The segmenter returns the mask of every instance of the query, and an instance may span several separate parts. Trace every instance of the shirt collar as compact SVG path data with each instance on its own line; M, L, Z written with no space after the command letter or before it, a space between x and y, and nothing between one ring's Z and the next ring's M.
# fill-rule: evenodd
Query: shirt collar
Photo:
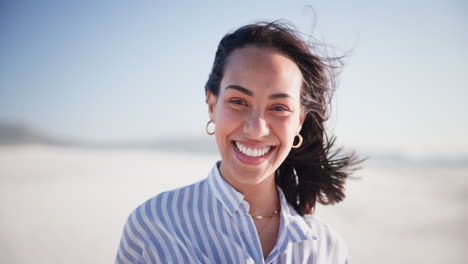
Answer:
M311 227L301 215L297 213L295 209L288 203L282 190L278 185L277 188L281 205L281 214L280 236L285 236L284 239L294 242L298 242L306 240L313 240L318 238L316 230L311 228ZM208 182L210 190L231 216L239 209L244 200L245 195L236 190L222 177L219 171L219 166L221 161L217 161L211 170L208 177ZM281 232L282 231L288 231L286 232Z
M281 205L281 216L283 221L281 222L280 231L284 226L287 230L288 239L294 242L300 242L306 240L314 240L318 239L317 231L311 227L311 225L289 204L281 188L277 186L278 191Z
M228 213L232 216L239 208L241 204L244 200L245 195L244 195L233 188L220 174L219 170L219 166L221 161L218 161L213 167L210 172L208 178L208 184L211 191L214 195L220 202Z
M307 240L318 240L317 231L308 224L305 219L288 203L281 188L277 186L281 204L281 216L280 227L277 241L276 245L273 250L268 257L266 263L271 263L275 259L281 254L286 251L290 248L292 243L298 243Z

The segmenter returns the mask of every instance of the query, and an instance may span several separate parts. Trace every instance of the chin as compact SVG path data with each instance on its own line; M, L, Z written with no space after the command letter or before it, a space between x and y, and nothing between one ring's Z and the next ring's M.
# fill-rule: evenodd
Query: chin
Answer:
M231 164L231 170L232 174L231 177L237 182L243 184L255 185L265 181L266 180L271 177L274 177L275 169L273 169L273 165L268 163L264 163L256 166L246 166L241 163L236 162Z

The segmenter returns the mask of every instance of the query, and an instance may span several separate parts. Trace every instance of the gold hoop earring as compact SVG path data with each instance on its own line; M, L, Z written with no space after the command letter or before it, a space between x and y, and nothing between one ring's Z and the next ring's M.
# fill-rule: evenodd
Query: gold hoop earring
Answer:
M292 149L293 148L297 149L298 148L302 145L303 139L303 138L299 133L295 136L298 136L299 140L299 141L296 145L292 145Z
M213 135L215 134L215 130L214 129L211 133L209 130L209 126L211 122L214 126L214 124L210 119L206 125L206 133L209 135Z

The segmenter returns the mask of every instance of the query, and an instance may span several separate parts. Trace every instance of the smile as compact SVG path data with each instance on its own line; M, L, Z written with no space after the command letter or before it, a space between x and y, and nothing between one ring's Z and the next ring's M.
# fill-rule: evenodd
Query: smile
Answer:
M243 154L250 157L260 157L265 155L271 151L274 147L272 146L268 146L261 148L250 148L236 141L233 142L237 149Z

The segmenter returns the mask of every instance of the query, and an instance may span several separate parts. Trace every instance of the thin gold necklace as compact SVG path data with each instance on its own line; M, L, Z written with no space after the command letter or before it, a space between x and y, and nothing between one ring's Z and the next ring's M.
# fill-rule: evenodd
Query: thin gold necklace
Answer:
M274 216L278 216L280 211L280 208L279 208L274 211L273 212L270 216L252 216L254 220L267 219L269 219L266 224L263 225L261 229L257 231L258 235L260 236L261 234L266 228L270 223L272 219Z
M279 209L274 210L272 214L268 216L264 216L256 215L257 216L251 215L253 219L258 219L271 218L275 216L275 215L279 215L279 213L281 209L282 208L277 208Z

